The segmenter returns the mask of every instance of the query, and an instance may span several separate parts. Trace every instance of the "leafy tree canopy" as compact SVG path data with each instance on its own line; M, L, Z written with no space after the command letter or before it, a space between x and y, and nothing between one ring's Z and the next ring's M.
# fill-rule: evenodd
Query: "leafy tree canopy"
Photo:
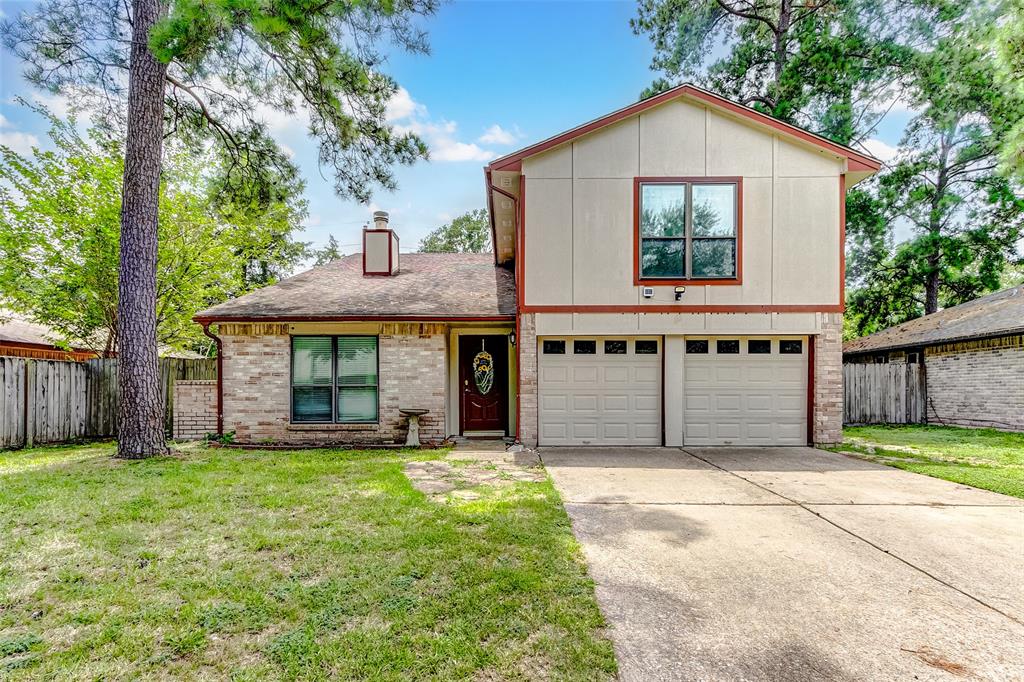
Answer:
M28 158L0 145L0 296L5 304L56 330L67 339L100 340L105 351L117 350L118 328L117 319L119 242L123 161L122 144L99 127L80 135L74 121L64 122L50 116L53 151L36 150ZM157 278L157 341L181 349L205 349L208 341L191 318L199 310L275 280L305 257L305 244L291 239L306 210L300 184L279 183L279 200L260 209L211 200L219 188L217 165L225 160L211 151L201 156L176 144L167 150L160 188Z
M998 157L1008 134L1024 117L1024 96L998 79L998 67L989 46L995 20L992 14L982 11L961 24L931 50L916 55L908 71L912 85L907 94L917 114L908 125L897 157L869 188L875 197L852 193L855 220L848 223L851 253L849 310L853 334L866 333L975 298L1004 285L1006 269L1021 257L1018 250L1024 227L1024 198L1020 185L997 172ZM893 248L891 230L897 220L907 221L913 230L911 239Z
M313 252L314 258L314 266L320 266L339 259L343 256L339 247L339 243L333 235L330 235L328 242L324 247Z
M488 252L490 245L490 229L487 211L483 209L476 209L461 215L430 233L421 241L418 249L422 252L442 252L479 253Z
M885 111L885 101L894 101L900 87L900 67L913 54L913 45L931 32L930 26L935 17L954 10L947 0L903 3L886 0L771 0L753 3L746 0L639 0L637 16L630 22L635 33L650 35L655 52L651 68L663 74L642 94L648 97L687 79L776 117L812 130L844 144L855 143L872 129ZM721 56L720 43L726 46L725 56Z
M427 146L413 133L395 133L386 121L386 107L398 85L380 70L384 59L378 46L385 39L417 53L427 49L424 33L415 26L415 18L434 13L439 0L407 0L238 2L234 0L180 0L164 5L164 14L148 36L150 50L165 64L165 116L167 133L196 150L215 141L222 186L246 202L271 203L276 200L276 180L296 171L292 163L269 135L265 121L269 115L307 116L309 132L319 143L319 162L333 173L337 194L367 201L374 187L394 189L393 164L409 164L427 156ZM26 63L26 79L42 88L69 93L97 109L110 127L123 127L133 23L128 3L118 0L45 0L28 12L6 20L0 28L7 46Z

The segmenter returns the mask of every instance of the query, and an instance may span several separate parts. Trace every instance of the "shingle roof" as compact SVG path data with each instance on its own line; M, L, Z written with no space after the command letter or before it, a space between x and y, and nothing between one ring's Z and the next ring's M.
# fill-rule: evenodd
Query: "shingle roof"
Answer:
M849 341L842 346L844 354L923 346L961 340L998 336L1006 334L1024 333L1024 285L994 293L887 329L874 334Z
M200 312L194 318L200 321L225 320L283 320L348 318L465 318L510 317L515 315L515 300L513 272L495 265L491 254L414 253L400 255L400 272L393 276L364 276L362 270L362 254L353 254Z

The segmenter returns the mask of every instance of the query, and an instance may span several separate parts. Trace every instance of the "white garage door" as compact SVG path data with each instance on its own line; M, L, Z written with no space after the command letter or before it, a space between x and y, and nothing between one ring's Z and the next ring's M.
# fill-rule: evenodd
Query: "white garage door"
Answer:
M688 338L684 342L684 445L804 445L807 441L806 419L808 358L806 338Z
M541 339L539 361L539 441L541 445L661 445L661 344L658 338L618 338L592 337L571 339Z

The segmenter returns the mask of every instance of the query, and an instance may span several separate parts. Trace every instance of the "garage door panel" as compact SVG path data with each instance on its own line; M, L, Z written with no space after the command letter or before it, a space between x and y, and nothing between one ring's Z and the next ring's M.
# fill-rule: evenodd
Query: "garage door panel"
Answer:
M540 381L549 384L563 384L568 381L569 375L567 367L549 366L542 366L540 370Z
M607 383L620 383L620 384L628 382L630 378L629 367L606 367L604 370L604 381Z
M636 409L640 411L656 413L660 411L660 395L635 395L635 401Z
M597 413L599 398L593 394L577 394L572 396L572 411L578 415L583 414L588 414L593 415Z
M779 354L779 341L772 340L770 354L747 354L747 342L741 340L739 354L716 354L716 337L708 340L708 353L685 354L683 359L684 371L684 443L691 445L800 445L806 442L806 396L807 354Z
M604 397L603 409L607 412L627 412L630 407L630 397L627 395L612 395Z
M573 343L566 343L566 354L539 354L540 432L542 445L600 444L655 445L661 444L661 355L635 354L635 339L627 340L627 353L603 354L604 338L598 337L596 354L576 355L571 352ZM560 422L560 428L549 428L553 422Z

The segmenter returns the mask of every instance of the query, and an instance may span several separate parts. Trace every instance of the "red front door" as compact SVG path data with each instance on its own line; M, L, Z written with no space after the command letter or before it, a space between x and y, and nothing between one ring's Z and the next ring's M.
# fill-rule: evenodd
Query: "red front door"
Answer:
M460 420L462 433L477 431L499 431L505 434L507 425L508 343L506 335L463 335L459 337L459 367L461 398Z

